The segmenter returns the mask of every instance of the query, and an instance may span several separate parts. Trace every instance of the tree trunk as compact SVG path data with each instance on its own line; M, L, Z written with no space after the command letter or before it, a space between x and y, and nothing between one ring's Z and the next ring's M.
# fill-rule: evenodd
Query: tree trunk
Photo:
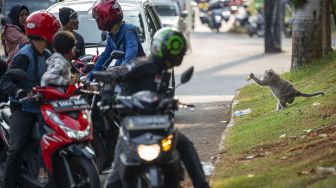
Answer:
M304 7L295 9L294 18L293 28L292 47L292 61L291 68L297 68L303 65L311 62L315 59L323 55L322 38L322 23L321 6L325 0L308 0Z
M325 0L321 2L322 22L322 43L323 55L325 55L329 52L331 51L331 18L330 20L331 14L331 1L329 0Z
M265 53L274 53L281 52L281 40L282 22L281 24L282 18L281 4L280 0L265 0L264 13L265 11Z

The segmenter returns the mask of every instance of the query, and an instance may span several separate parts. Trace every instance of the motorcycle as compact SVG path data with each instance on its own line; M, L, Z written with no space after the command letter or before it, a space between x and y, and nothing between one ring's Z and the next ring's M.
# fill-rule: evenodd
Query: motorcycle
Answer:
M93 139L90 143L96 155L94 159L97 166L99 172L101 172L108 169L113 159L114 152L114 148L116 143L119 132L119 126L114 119L107 119L104 113L99 108L98 104L97 104L100 100L100 96L99 89L102 85L99 83L94 81L92 82L84 82L81 90L80 91L82 95L89 103L91 108L90 113L93 120L94 118L93 124L94 130L93 135ZM103 70L107 69L113 59L118 59L124 56L124 52L116 50L111 52L110 56L107 61L103 65ZM95 89L92 90L93 86Z
M231 13L230 8L231 7L224 7L222 11L222 17L225 22L228 22L230 18Z
M265 33L265 31L264 18L262 14L258 14L258 15L249 16L248 19L247 27L248 33L250 37L253 37L253 35L257 35L259 37L263 37Z
M210 19L209 26L211 29L215 29L218 33L219 31L219 30L222 24L221 25L222 17L222 10L218 8L219 9L214 9L210 11Z
M208 23L209 19L208 21L208 16L206 10L199 10L199 17L202 24L204 24Z
M36 122L31 132L31 136L24 155L20 175L19 184L23 187L90 187L95 188L100 187L99 178L97 168L93 160L95 155L93 151L89 146L89 142L93 139L93 129L90 115L88 111L90 107L85 100L73 95L77 88L74 86L68 86L66 92L62 92L53 87L34 87L32 90L34 94L31 99L21 99L21 101L33 101L40 105L41 117L39 122ZM9 122L11 114L7 103L0 104L0 132L1 136L0 145L0 172L2 178L4 171L4 166L7 156L6 156L9 146L9 139L10 126ZM43 161L48 172L49 181L45 184L38 181L37 177L39 170L39 155L42 155ZM23 79L27 79L28 75L20 69L13 69L5 73ZM42 126L45 132L41 138L39 126Z
M182 105L178 100L167 96L158 92L145 91L141 91L129 96L118 96L113 100L112 104L108 104L111 113L118 118L121 126L119 138L120 152L119 158L120 160L120 166L119 171L123 186L126 188L148 187L167 188L181 187L181 182L184 176L179 155L176 149L176 145L178 137L178 130L175 128L173 118L169 117L169 113L172 109L177 110L179 105ZM95 72L95 78L105 84L105 89L113 91L115 81L118 77L108 72ZM193 67L190 68L181 75L181 84L188 82L193 74ZM183 104L186 107L193 107L195 106Z

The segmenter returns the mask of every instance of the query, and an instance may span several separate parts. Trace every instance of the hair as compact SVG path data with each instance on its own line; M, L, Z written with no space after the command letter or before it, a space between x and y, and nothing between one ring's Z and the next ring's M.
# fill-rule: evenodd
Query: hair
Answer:
M57 52L63 55L67 54L72 50L76 43L74 36L71 32L67 31L58 31L54 36L52 41L52 45L56 52Z

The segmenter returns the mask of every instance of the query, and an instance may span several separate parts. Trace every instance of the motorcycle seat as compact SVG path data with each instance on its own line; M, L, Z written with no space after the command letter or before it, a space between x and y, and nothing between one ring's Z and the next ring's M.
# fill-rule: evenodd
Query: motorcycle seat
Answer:
M9 124L11 114L10 109L9 107L3 107L5 108L1 109L1 115L6 123Z

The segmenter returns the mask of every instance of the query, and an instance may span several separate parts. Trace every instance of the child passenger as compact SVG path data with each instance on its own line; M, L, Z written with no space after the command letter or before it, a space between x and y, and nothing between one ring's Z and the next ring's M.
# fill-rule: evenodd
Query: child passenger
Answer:
M65 88L69 85L74 85L77 80L77 76L72 76L71 71L72 66L69 61L75 56L76 44L75 38L71 32L65 31L58 31L53 38L52 45L55 51L52 56L47 59L46 62L48 66L47 71L43 75L41 79L41 86L50 86L61 87Z
M73 58L75 54L76 44L73 34L67 31L58 31L54 36L52 41L52 45L55 51L46 61L48 66L47 70L43 75L41 79L41 86L53 86L65 93L65 88L69 85L74 85L77 80L76 76L72 76L71 71L71 65L69 61ZM48 183L48 175L46 170L43 164L42 157L40 163L40 168L38 176L38 180L42 183ZM44 130L40 129L42 135Z

